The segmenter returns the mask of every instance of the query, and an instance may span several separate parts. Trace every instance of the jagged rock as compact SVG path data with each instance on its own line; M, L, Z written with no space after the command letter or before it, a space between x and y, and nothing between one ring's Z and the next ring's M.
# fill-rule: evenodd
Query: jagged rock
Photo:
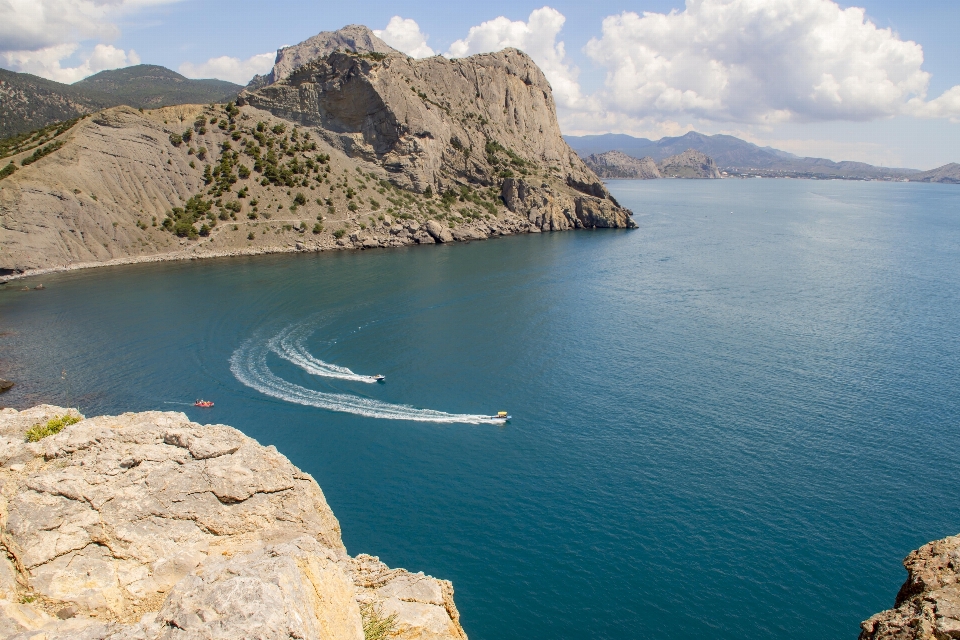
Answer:
M902 562L909 575L897 594L894 608L878 613L861 623L860 640L916 640L960 638L960 536L954 536L930 543L910 553Z
M589 155L584 161L586 165L600 177L606 179L656 179L662 177L654 159L648 156L638 159L619 151L610 151L605 153Z
M659 171L663 177L721 179L721 174L713 159L700 152L690 149L682 153L666 158L659 164Z
M383 167L393 182L422 193L428 188L438 193L459 185L496 185L516 170L539 176L539 181L550 184L572 212L576 207L575 198L590 197L608 201L609 207L590 207L602 215L611 214L600 227L631 227L630 214L609 197L609 192L561 137L550 84L530 57L514 48L498 52L451 60L441 57L416 60L396 52L373 56L341 51L319 56L266 87L241 93L240 102L315 129L330 145L350 156Z
M0 410L0 545L6 553L0 559L0 635L12 638L182 640L197 638L363 638L360 603L373 603L386 615L397 613L396 638L464 639L449 582L388 568L363 557L349 558L342 544L339 525L316 482L271 447L264 447L229 426L192 424L182 413L149 412L85 419L35 443L24 442L27 428L74 411L43 405L23 412Z
M362 25L349 25L336 31L320 33L299 44L278 50L275 64L264 85L274 83L286 77L305 64L339 50L360 53L397 53L397 51L378 38L370 29Z

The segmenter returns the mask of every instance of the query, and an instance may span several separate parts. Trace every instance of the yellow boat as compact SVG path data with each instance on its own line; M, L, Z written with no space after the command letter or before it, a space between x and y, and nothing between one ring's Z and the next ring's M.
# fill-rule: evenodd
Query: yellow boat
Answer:
M496 416L490 416L490 419L498 421L506 422L512 418L508 413L504 411L500 411Z

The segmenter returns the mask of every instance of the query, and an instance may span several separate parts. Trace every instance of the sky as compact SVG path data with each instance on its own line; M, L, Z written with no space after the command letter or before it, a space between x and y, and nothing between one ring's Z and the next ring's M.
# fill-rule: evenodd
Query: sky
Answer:
M395 48L415 57L438 55L457 57L514 46L530 54L545 72L554 90L561 127L567 135L622 133L655 139L693 130L708 134L725 133L802 155L923 169L960 161L960 42L960 0L863 0L853 4L824 0L621 0L531 2L492 0L480 3L367 0L363 2L216 0L0 0L0 67L70 83L102 70L141 63L160 64L193 78L216 77L241 84L271 68L278 48L348 24L365 24Z

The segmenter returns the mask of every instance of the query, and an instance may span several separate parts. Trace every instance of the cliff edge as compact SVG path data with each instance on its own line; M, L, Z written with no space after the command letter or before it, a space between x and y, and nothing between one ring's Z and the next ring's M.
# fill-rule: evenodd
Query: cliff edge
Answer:
M943 640L960 637L960 536L953 536L929 543L910 553L903 561L908 577L897 594L894 608L878 613L861 623L860 640Z
M264 447L229 426L192 424L183 413L147 412L84 419L76 411L45 405L22 411L0 410L0 622L0 637L22 639L138 640L280 638L361 640L377 628L396 639L465 640L450 582L387 567L373 556L347 556L337 521L314 478L296 468L273 447Z

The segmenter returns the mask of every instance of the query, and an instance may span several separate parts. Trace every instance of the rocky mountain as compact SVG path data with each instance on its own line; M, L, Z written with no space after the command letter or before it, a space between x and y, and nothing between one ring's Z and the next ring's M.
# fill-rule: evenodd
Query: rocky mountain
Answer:
M171 640L179 638L228 638L365 640L379 626L380 636L408 640L465 640L450 582L389 567L369 555L348 556L342 541L340 526L316 481L271 447L264 447L230 426L192 424L183 413L145 412L85 419L74 410L45 405L22 411L0 409L0 622L0 634L3 638L61 640Z
M339 30L320 33L299 44L278 50L274 67L268 76L266 84L271 84L286 78L297 69L313 61L326 56L338 50L363 53L376 53L389 54L398 52L380 39L367 27L360 25L349 25Z
M620 151L610 151L600 154L591 154L584 159L586 165L602 179L656 179L662 177L656 163L651 157L635 158Z
M582 228L635 226L631 217L561 138L549 84L531 59L515 49L453 61L439 58L418 61L397 53L338 51L303 65L287 78L241 96L243 105L196 105L143 110L117 107L0 149L0 274L101 264L284 251L360 248L473 240L508 234Z
M680 154L666 158L658 164L649 156L638 159L618 151L612 151L601 154L592 154L585 159L585 163L600 177L606 179L654 179L663 177L678 178L696 178L717 179L722 176L713 160L704 154L693 150L688 150Z
M388 172L393 183L416 192L453 193L462 187L503 188L503 199L510 211L525 217L544 231L586 227L632 227L631 216L614 201L604 186L564 141L560 133L550 84L531 58L515 49L454 60L438 57L416 60L403 54L374 51L336 52L301 65L285 79L240 95L239 102L312 128L333 148Z
M18 73L0 69L0 138L13 136L108 107L124 104L138 108L147 108L187 103L224 102L234 98L242 87L219 80L191 80L168 69L153 65L138 65L122 69L101 72L71 85L52 81L28 74Z
M954 536L930 543L910 553L903 561L908 577L897 594L893 608L877 614L861 623L860 640L922 640L960 637L960 541L960 536Z
M910 175L909 180L913 182L924 182L945 183L960 184L960 164L954 163L949 163L933 170L925 172Z
M836 162L821 158L799 157L789 153L768 147L761 147L730 135L717 135L709 136L690 131L682 137L666 137L656 141L619 134L608 134L596 136L566 136L566 140L582 156L616 150L635 157L648 156L659 162L668 157L679 154L689 149L698 151L714 159L719 169L734 175L757 175L771 177L837 178L856 179L905 179L919 171L912 169L878 167L864 163L854 162Z

